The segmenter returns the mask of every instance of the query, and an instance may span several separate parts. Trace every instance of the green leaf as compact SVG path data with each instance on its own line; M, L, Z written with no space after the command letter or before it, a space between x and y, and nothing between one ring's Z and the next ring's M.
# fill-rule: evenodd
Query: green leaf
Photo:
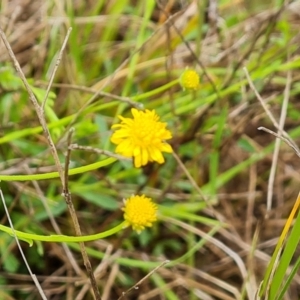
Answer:
M8 90L15 90L21 87L22 85L22 83L19 77L15 75L13 69L9 68L2 68L0 72L0 86Z
M9 253L5 255L5 259L3 261L4 269L9 272L11 273L15 273L17 271L20 264L20 263L16 257L11 253Z
M300 239L299 233L300 231L300 212L299 212L296 219L293 227L287 239L285 247L279 261L278 266L274 274L270 287L270 299L278 299L278 295L283 289L282 285L284 282L284 278L287 273L288 268L293 257L296 252L297 246L299 245ZM291 283L291 278L288 282Z
M80 196L87 201L105 209L113 211L117 209L119 206L119 202L114 199L113 197L106 195L100 194L93 192L83 191L85 192L76 192L76 194Z
M239 147L246 151L252 153L256 152L255 151L255 149L247 139L242 138L238 141L238 145L241 146Z
M61 215L66 209L66 205L65 201L62 200L58 202L53 202L51 203L52 205L49 204L50 210L53 216L55 217ZM37 221L41 221L49 219L49 215L48 212L43 209L35 213L34 219Z

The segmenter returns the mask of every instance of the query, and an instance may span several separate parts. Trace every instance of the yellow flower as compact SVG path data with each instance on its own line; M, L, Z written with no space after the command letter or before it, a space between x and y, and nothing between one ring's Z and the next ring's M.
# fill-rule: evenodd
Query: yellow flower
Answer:
M140 111L134 108L130 109L134 118L126 118L119 116L121 120L121 124L116 124L111 127L118 129L111 135L111 142L117 145L115 152L126 157L134 158L134 165L138 168L145 165L149 162L155 161L159 163L164 163L164 159L162 152L172 153L172 147L164 141L172 138L171 132L165 128L167 124L159 121L159 117L154 110L150 111L151 110Z
M187 69L182 74L180 78L180 83L184 90L187 89L191 89L195 90L199 88L200 82L200 78L197 72L193 70Z
M124 218L128 225L132 226L133 230L137 231L139 233L147 227L151 227L154 222L157 221L157 204L153 203L151 198L148 198L143 195L139 196L137 195L133 195L124 201L124 206L122 209L124 212Z

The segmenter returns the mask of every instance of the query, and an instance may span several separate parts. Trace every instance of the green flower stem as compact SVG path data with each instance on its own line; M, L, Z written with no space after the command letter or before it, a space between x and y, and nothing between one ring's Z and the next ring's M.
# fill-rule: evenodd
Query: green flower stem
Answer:
M33 234L11 229L11 228L0 224L0 230L5 232L13 236L17 235L18 239L28 242L32 245L32 241L55 242L63 242L67 243L76 242L83 242L92 241L105 238L114 234L115 234L125 228L127 225L126 221L123 221L122 223L113 228L103 232L92 235L82 236L77 236L55 235L51 235L49 236Z
M0 181L25 181L40 180L56 178L59 178L59 173L57 172L51 172L49 173L40 174L20 175L0 175ZM68 173L68 175L72 175L79 174L94 170L111 164L113 163L118 159L110 157L99 162L76 168L70 169Z
M162 86L145 93L135 96L131 97L131 100L136 101L140 101L140 100L148 98L162 92L179 83L179 79L176 79Z

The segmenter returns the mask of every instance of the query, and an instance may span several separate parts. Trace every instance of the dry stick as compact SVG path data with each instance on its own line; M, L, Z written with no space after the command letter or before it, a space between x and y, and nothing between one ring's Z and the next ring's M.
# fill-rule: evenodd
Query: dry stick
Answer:
M267 216L270 211L272 207L273 190L277 166L281 140L276 138L271 168L268 183L267 205ZM283 135L281 133L284 128L285 118L286 120L287 108L288 104L291 85L291 71L289 71L287 75L287 81L284 93L284 97L280 116L278 134L279 136Z
M280 135L280 136L285 135L285 139L289 141L289 144L293 145L293 149L297 149L296 152L300 152L298 148L289 136L283 129L283 126L285 119L287 107L291 82L290 73L288 76L288 81L285 90L284 102L282 108L280 120L280 124L276 121L269 109L267 107L264 101L258 92L254 85L246 68L244 67L243 69L246 75L249 84L251 88L254 92L257 98L260 102L265 111ZM272 195L273 191L272 190L278 157L279 146L278 141L275 146L273 157L275 161L272 165L268 186L267 211L266 218L268 214L271 209L272 203Z
M78 236L82 235L81 232L80 226L72 200L71 193L69 192L68 183L68 174L71 151L69 147L71 143L72 139L72 135L74 131L74 127L69 130L68 138L67 142L68 142L67 154L66 156L65 163L64 180L63 185L64 189L63 190L63 194L67 203L69 210L71 214L74 225L76 235ZM90 279L92 288L94 292L95 297L97 300L101 300L100 292L99 291L94 273L90 262L87 254L85 246L83 242L79 243L85 267L86 267L87 272Z
M276 133L269 129L261 126L261 127L258 128L258 130L261 130L266 132L270 134L271 134L279 139L280 139L293 149L298 157L300 158L300 153L299 149L295 147L293 143L292 143L286 138L277 133Z
M40 284L35 274L33 274L29 265L26 258L18 239L15 233L15 230L6 205L2 191L1 187L0 190L1 201L2 201L9 224L14 234L13 235L15 239L20 252L26 266L30 275L38 290L43 300L47 300L47 298L44 293Z
M52 86L53 87L67 88L70 89L80 91L91 94L96 94L97 92L98 97L105 97L120 101L130 105L130 106L134 107L138 109L141 109L141 103L136 102L129 97L125 97L101 91L98 91L95 89L83 86L76 85L72 84L60 83L53 83ZM37 84L43 86L47 84L44 82L38 82ZM98 99L93 99L96 100Z
M121 155L116 154L109 151L100 149L98 148L94 148L90 146L83 146L76 144L72 144L67 147L71 150L82 150L90 152L94 152L98 154L101 154L106 155L106 156L115 158L119 160L125 160L132 161L132 158L128 158Z
M141 284L155 272L159 269L171 261L167 260L165 260L165 261L161 263L161 264L151 271L144 277L133 286L127 290L128 291L122 293L122 295L117 299L120 300L126 295L130 292L135 289L138 289L140 284Z
M290 143L294 145L294 147L300 151L297 146L292 140L289 136L287 132L283 131L285 130L280 130L278 123L265 103L265 102L260 95L257 90L253 83L253 82L246 67L244 67L243 70L245 74L250 87L252 89L263 108L268 116L272 122L275 128L281 132L289 141Z
M100 264L97 266L94 272L96 277L100 277L98 276L107 269L108 269L109 265L109 259L113 250L113 246L112 245L108 245L105 252ZM83 300L87 291L89 290L90 286L90 282L86 282L82 287L80 291L76 296L75 300ZM102 299L104 300L105 298L105 290L107 286L107 281L104 288L103 287L102 295Z
M59 157L55 146L52 139L44 116L44 112L41 106L39 105L37 100L29 85L25 76L20 66L4 33L0 27L0 35L7 49L17 71L29 95L30 100L34 107L40 123L43 129L44 134L47 140L53 156L63 187L64 194L65 198L75 229L76 234L81 232L79 226L79 224L76 213L71 200L71 195L65 193L65 177L63 169L60 163ZM101 300L100 294L96 284L93 272L91 272L91 266L85 249L82 254L85 265L87 269L87 272L90 277L96 300ZM81 244L81 250L85 247Z
M110 298L109 299L112 289L113 291L113 285L115 284L117 276L120 271L120 265L116 262L112 264L111 263L109 275L107 277L106 283L103 292L103 300L109 300Z
M252 238L252 228L254 223L253 216L254 207L255 201L255 191L257 184L257 165L255 164L250 167L249 173L249 183L248 187L249 193L248 197L246 214L245 229L245 241L250 244L251 244Z
M257 225L252 238L250 251L248 252L247 259L248 280L250 286L253 293L252 294L252 298L256 293L258 289L257 282L258 282L256 274L256 264L255 253L258 246L258 243L260 231L260 224L257 224Z
M175 152L172 152L173 156L184 173L200 196L202 197L204 201L208 204L208 198L204 195L202 191L193 178L190 174L189 172L179 157Z
M59 52L58 58L57 58L55 66L51 75L50 78L46 92L46 94L42 102L41 109L42 107L42 111L44 111L46 103L50 90L51 89L54 78L59 65L65 48L71 32L72 30L72 28L70 27L67 32L66 36L64 40L61 48Z
M196 182L187 169L184 164L179 157L175 152L172 152L173 156L177 162L179 166L185 174L188 179L192 185L205 202L210 210L211 208L212 213L219 221L223 222L224 220L220 214L218 213L217 212L209 202L208 196L207 198L206 195L204 195L201 189L197 184Z

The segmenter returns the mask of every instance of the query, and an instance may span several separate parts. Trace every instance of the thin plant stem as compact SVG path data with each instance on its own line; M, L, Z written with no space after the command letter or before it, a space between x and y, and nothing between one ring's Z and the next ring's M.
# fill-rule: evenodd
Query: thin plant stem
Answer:
M201 189L197 184L196 182L187 169L179 157L175 152L172 152L173 156L177 162L182 171L183 171L190 182L197 192L202 198L205 202L211 211L214 216L220 221L222 222L223 220L222 216L215 210L209 201L209 198L203 193Z
M15 230L8 210L5 202L3 194L1 189L0 187L0 192L1 200L3 204L8 221L10 226L10 230L15 239L21 255L23 259L27 269L40 294L43 300L47 300L47 298L44 292L43 291L41 286L35 274L32 272L30 267L28 263L25 255L19 242L19 240Z
M71 150L69 147L71 143L74 130L74 128L70 128L67 141L68 141L67 156L66 154L65 164L63 184L63 194L69 209L70 214L74 225L76 235L79 237L82 235L80 226L79 221L77 217L75 208L73 204L71 194L69 190L68 181L68 174L70 158L71 154ZM90 279L91 284L94 294L96 300L101 300L101 296L98 288L96 279L84 244L83 242L80 242L80 248L83 260L88 276Z
M272 208L273 190L276 172L279 154L281 141L280 139L276 139L274 149L272 162L268 183L267 204L267 212L270 212L271 208ZM281 133L283 130L287 112L287 108L289 100L289 96L291 85L291 71L289 71L287 75L287 81L285 89L283 102L280 116L278 134L279 136L283 135Z
M124 97L106 92L100 91L96 91L98 90L88 87L71 84L63 83L54 83L53 82L52 87L58 87L68 89L75 90L91 94L93 94L97 93L98 97L98 98L103 97L109 98L113 100L117 100L121 102L123 102L129 105L138 109L142 109L144 104L136 102L129 97ZM45 82L41 81L36 83L41 86L45 86L46 84ZM97 98L93 100L96 102Z
M277 133L276 133L269 129L262 126L257 129L260 130L261 130L273 135L279 139L280 139L293 149L299 158L300 158L300 152L298 148L295 148L294 144L290 142L290 140L282 136Z
M265 102L257 90L252 80L246 67L244 67L243 70L245 74L249 85L251 89L252 89L256 96L266 113L269 118L272 122L274 126L277 130L280 130L280 127L278 123L274 117L271 112L268 108ZM283 130L281 130L282 135L286 137L290 142L290 143L294 144L294 148L298 148L294 143L290 137L289 137L288 133Z
M138 289L141 284L147 279L155 272L159 269L163 267L171 261L168 260L164 260L160 265L156 267L140 280L125 292L123 292L121 296L117 299L119 300L123 299L125 296L133 290L134 290Z
M92 146L83 146L76 144L71 144L69 147L70 150L82 150L90 152L93 152L101 155L101 154L118 159L119 160L125 160L132 161L132 158L128 158L121 155L116 154L112 152L106 150L90 147Z
M67 32L67 34L65 38L62 46L59 52L59 54L54 68L49 81L45 96L42 102L41 109L42 107L42 111L44 111L45 107L48 97L50 90L51 89L54 78L59 65L63 54L63 52L65 48L71 32L72 30L72 28L70 27Z
M6 232L8 234L19 237L18 239L25 241L32 245L33 241L51 242L62 243L60 242L71 243L80 243L84 242L93 241L105 238L114 234L115 234L125 228L127 223L124 220L123 222L109 230L99 233L91 235L72 236L62 235L41 235L23 232L24 231L14 230L6 226L0 224L0 231Z
M276 120L260 95L252 81L248 71L246 67L244 67L243 70L245 74L249 84L250 88L252 89L263 108L277 130L280 136L284 136L288 139L290 143L294 145L294 148L298 148L283 129L286 113L287 107L289 95L289 91L291 83L290 75L288 75L288 80L285 91L284 103L283 104L282 111L280 119L280 125ZM279 141L275 143L275 147L273 155L273 161L270 174L268 185L267 209L266 217L268 217L268 213L270 212L272 205L272 198L273 194L272 187L273 187L276 168L280 143L280 139Z
M59 178L59 172L48 172L50 173L38 174L16 175L0 175L0 180L5 181L24 181L41 180L57 178ZM94 163L84 166L71 169L70 170L68 176L73 175L80 174L98 169L102 167L107 166L115 162L118 159L114 158L110 157L110 158Z

